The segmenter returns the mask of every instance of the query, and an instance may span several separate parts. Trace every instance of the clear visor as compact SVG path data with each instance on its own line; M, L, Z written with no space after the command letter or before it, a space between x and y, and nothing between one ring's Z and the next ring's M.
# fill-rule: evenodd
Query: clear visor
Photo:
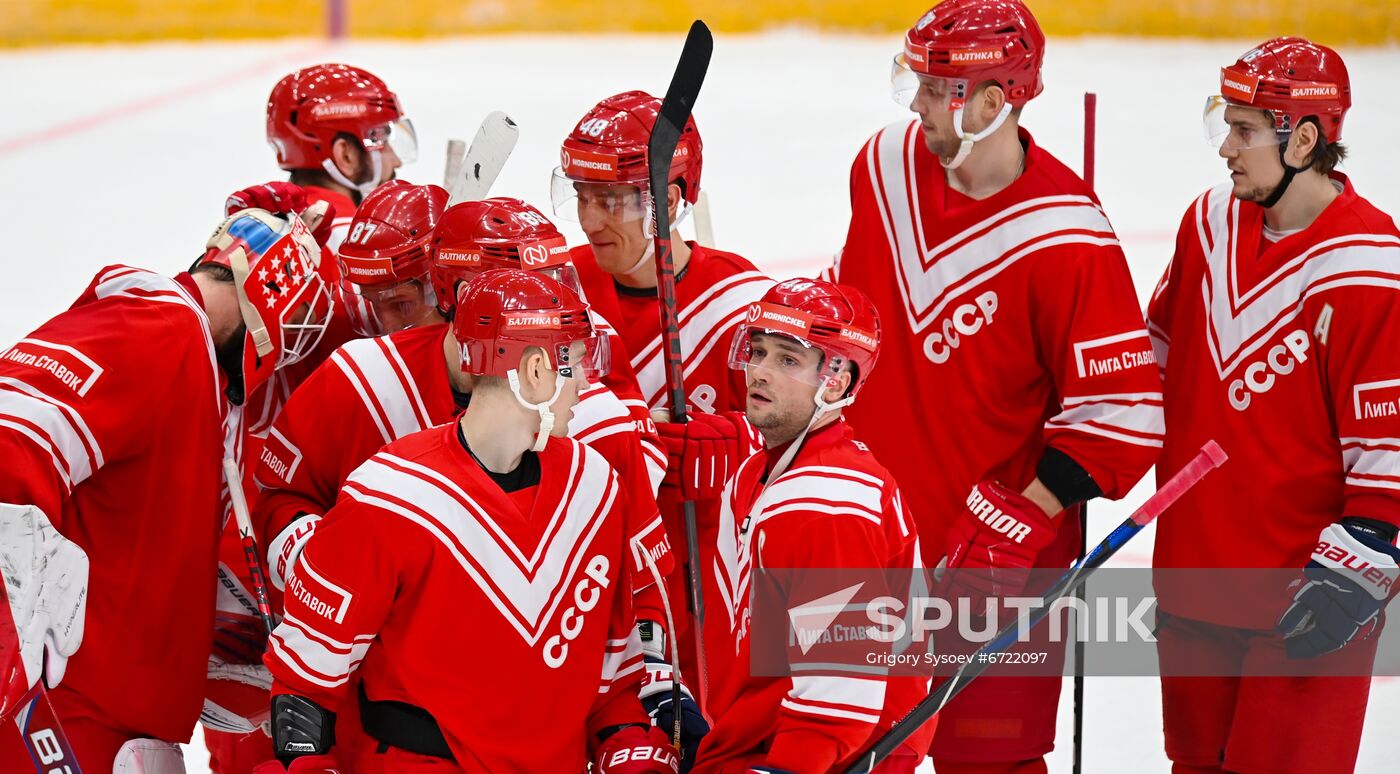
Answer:
M1236 151L1259 147L1276 146L1286 141L1288 134L1276 130L1273 114L1268 111L1233 104L1220 94L1207 98L1203 112L1203 127L1207 142L1213 147Z
M967 81L958 79L949 79L917 73L909 67L905 55L901 53L893 58L890 73L891 96L895 103L906 109L911 109L913 101L921 90L929 103L951 110L955 107L954 100L955 96L966 92Z
M381 151L387 148L391 149L403 165L415 162L418 155L418 142L412 121L405 116L384 126L371 129L363 140L365 148L372 151Z
M605 218L614 222L634 222L648 217L650 210L649 199L638 185L623 183L584 182L571 179L565 175L562 167L555 167L551 182L551 202L554 214L560 219L574 223L586 223L594 219Z
M374 317L385 331L392 332L418 323L436 308L437 299L426 275L420 278L366 285L345 281L341 284L350 292L357 294L367 302Z
M788 334L745 324L739 328L731 345L729 364L732 369L749 371L758 370L818 387L830 384L845 366L845 358L831 353L804 340Z
M581 377L590 382L596 382L609 373L611 363L610 356L609 336L598 330L587 338L557 346L554 361L555 370L564 377L569 378Z

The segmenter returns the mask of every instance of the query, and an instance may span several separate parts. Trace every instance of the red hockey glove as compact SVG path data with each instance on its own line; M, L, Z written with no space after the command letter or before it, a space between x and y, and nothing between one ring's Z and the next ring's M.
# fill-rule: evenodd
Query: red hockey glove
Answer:
M335 757L331 755L309 755L296 758L287 766L276 760L264 762L253 768L252 774L339 774Z
M1044 510L1026 497L995 482L985 481L974 486L966 501L967 509L954 524L948 535L944 569L959 571L947 574L943 591L949 598L968 597L972 614L984 614L989 598L1012 596L1022 593L1037 555L1055 539L1056 527Z
M669 737L656 726L646 729L636 726L630 726L615 733L599 746L594 770L599 774L677 774L679 766L679 760L675 749L671 746Z
M321 202L316 205L309 205L304 189L292 183L280 181L272 181L249 187L233 193L225 201L225 216L250 208L262 209L280 216L296 214L301 216L320 246L326 245L336 213L333 205L328 202Z
M662 485L678 488L682 499L691 500L713 499L720 496L728 480L736 473L739 466L760 444L757 434L741 412L727 412L720 414L690 413L687 424L657 423L657 430L668 452L668 466Z

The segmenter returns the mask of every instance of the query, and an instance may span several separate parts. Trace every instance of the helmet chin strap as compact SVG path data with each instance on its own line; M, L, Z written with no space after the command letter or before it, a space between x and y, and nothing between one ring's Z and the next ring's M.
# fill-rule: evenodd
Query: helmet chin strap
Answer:
M506 375L513 395L521 405L538 413L540 417L540 426L532 450L536 452L543 451L554 426L555 416L550 407L560 396L567 380L563 374L556 373L555 387L552 396L544 402L533 404L527 401L523 396L520 390L520 381L517 369L511 369Z
M322 165L325 170L336 183L359 192L362 197L366 196L381 184L380 177L382 173L382 153L377 150L369 150L373 172L369 182L365 183L355 183L343 174L330 158L323 160Z
M1261 207L1268 209L1276 205L1281 199L1296 175L1305 169L1296 168L1289 165L1285 158L1287 142L1279 144L1279 150L1280 161L1284 170L1282 179L1273 190L1268 197L1259 203Z
M826 402L823 397L823 389L818 389L813 398L816 407L807 425L795 438L779 459L768 476L759 497L786 471L812 429L826 414L851 404L854 400L854 394L833 402ZM741 534L746 534L750 525L747 517L741 528Z
M644 238L647 240L645 248L638 260L630 267L621 273L625 275L629 275L636 271L655 255L655 224L653 214L649 209L643 225ZM690 212L690 207L683 199L679 205L676 219L670 223L672 231L682 222ZM651 199L648 194L647 203L650 209Z
M958 168L965 160L972 150L975 143L985 139L1002 126L1012 109L1011 104L1007 102L992 122L981 131L970 135L964 128L964 107L957 107L954 112L953 121L961 136L960 146L954 158L948 162L939 161L944 168L950 170Z

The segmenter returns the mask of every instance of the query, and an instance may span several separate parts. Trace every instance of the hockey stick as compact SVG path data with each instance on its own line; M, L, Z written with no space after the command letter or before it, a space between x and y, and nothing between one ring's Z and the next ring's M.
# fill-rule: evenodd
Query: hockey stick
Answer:
M464 156L466 152L466 142L459 139L449 139L447 143L443 187L451 193L460 175Z
M866 774L934 716L954 697L986 669L991 661L981 657L1003 651L1016 644L1019 626L1029 629L1051 613L1054 602L1069 595L1130 540L1208 473L1226 461L1227 456L1215 441L1209 441L1197 455L1116 528L1083 559L1079 561L1040 598L1038 607L1029 617L1027 625L1015 620L1002 628L993 639L980 648L949 678L879 739L846 770L846 774Z
M647 155L654 231L654 246L664 352L666 356L666 377L672 422L684 424L687 420L686 394L683 382L682 355L679 335L669 205L670 168L683 128L690 116L704 80L713 49L711 30L699 19L691 26L675 71L649 138ZM703 638L704 604L701 591L698 535L694 503L685 500L682 504L686 534L688 603L692 614L698 671L697 693L702 702L708 694L706 661Z
M39 774L81 774L81 769L69 741L49 698L42 675L12 706L0 706L0 721L5 727L0 729L0 759L13 759L15 755L9 739L16 735ZM0 639L14 642L16 663L19 659L19 646L18 631L12 616L5 585L0 581Z
M698 195L696 203L693 208L693 214L695 221L696 240L698 244L708 247L714 247L714 233L707 192L701 191Z
M1084 639L1076 638L1074 648L1072 774L1082 774L1082 764L1085 692L1085 675L1084 660L1087 654ZM1096 138L1096 93L1086 92L1084 96L1083 179L1092 191L1094 182ZM1079 512L1081 533L1078 558L1083 559L1087 551L1087 539L1088 521L1087 503L1082 503ZM1081 586L1075 590L1075 597L1082 602L1086 599L1084 590Z
M232 506L242 542L250 574L254 594L259 614L269 634L275 628L265 581L265 577L251 522L251 518L242 488L242 478L236 462L231 458L225 458L223 464Z
M492 186L517 143L519 132L517 124L507 115L500 111L493 111L483 121L469 148L460 162L457 174L448 188L450 193L449 206L463 202L484 199Z

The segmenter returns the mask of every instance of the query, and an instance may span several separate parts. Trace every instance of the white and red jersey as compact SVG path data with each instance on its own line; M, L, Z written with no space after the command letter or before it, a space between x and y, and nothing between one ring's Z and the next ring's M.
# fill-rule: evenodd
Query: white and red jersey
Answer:
M700 747L696 772L741 772L758 763L795 772L836 771L928 694L927 678L807 674L771 678L750 674L750 576L754 568L921 568L916 528L893 477L855 437L843 419L810 433L787 469L765 489L763 479L787 447L765 450L749 457L729 484L722 504L713 574L719 593L706 624L708 648L716 677L707 709L717 722ZM922 754L932 739L932 724L909 743Z
M710 413L745 410L745 392L742 372L729 369L728 357L734 331L743 318L749 304L758 300L774 283L747 260L735 254L718 251L690 242L690 261L676 279L676 299L684 378L689 410ZM621 287L598 267L590 247L586 244L573 249L569 255L577 268L587 302L603 316L616 324L647 409L665 408L671 405L666 383L666 357L663 346L657 289L630 289Z
M111 729L173 741L188 741L200 712L212 633L226 419L230 413L208 320L196 284L187 274L174 279L122 265L103 268L74 305L0 353L0 502L38 505L62 534L85 550L90 562L84 637L54 697L68 707L83 706L93 720Z
M300 514L323 515L336 501L337 493L349 474L385 445L409 434L450 422L458 414L444 350L445 340L453 335L446 323L402 330L386 336L350 342L341 348L296 391L273 427L257 463L257 479L263 489L254 508L255 528L267 541L278 535ZM663 576L670 574L674 563L656 505L651 480L642 454L639 430L628 409L605 385L595 383L582 393L569 421L570 436L593 447L618 473L631 531L642 535ZM641 566L634 568L640 588L650 584L650 572ZM273 565L269 571L280 579L288 568Z
M995 479L1019 492L1033 480L1048 446L1062 452L1085 470L1108 498L1123 497L1155 461L1162 443L1161 387L1135 291L1118 239L1090 187L1021 131L1025 171L1008 188L984 200L972 200L949 187L944 170L924 142L918 121L887 127L867 142L851 170L852 217L845 247L832 271L832 280L862 289L880 310L884 356L846 415L871 449L901 483L919 526L928 563L939 561L950 525L963 511L967 492L980 480ZM1078 520L1065 518L1056 545L1042 554L1043 566L1063 566L1077 552Z
M428 711L439 726L459 766L466 771L584 771L598 731L616 724L648 721L637 697L643 665L629 589L632 547L619 479L598 453L571 439L552 438L539 456L539 484L507 495L459 442L456 422L402 438L381 450L349 477L336 504L307 544L290 573L284 620L273 634L266 662L277 680L273 693L298 693L333 711L343 703L354 671L370 700L404 702Z
M1400 524L1400 233L1392 219L1356 193L1345 176L1335 175L1341 194L1304 230L1271 242L1264 235L1263 207L1233 198L1229 183L1205 192L1186 212L1178 232L1174 256L1149 305L1149 322L1164 378L1166 401L1166 442L1157 472L1162 481L1176 472L1210 439L1218 441L1230 460L1183 495L1159 520L1154 565L1161 567L1301 567L1307 563L1322 529L1348 515ZM1253 623L1272 628L1279 609L1263 611ZM1247 611L1234 609L1235 619L1218 623L1249 626Z

